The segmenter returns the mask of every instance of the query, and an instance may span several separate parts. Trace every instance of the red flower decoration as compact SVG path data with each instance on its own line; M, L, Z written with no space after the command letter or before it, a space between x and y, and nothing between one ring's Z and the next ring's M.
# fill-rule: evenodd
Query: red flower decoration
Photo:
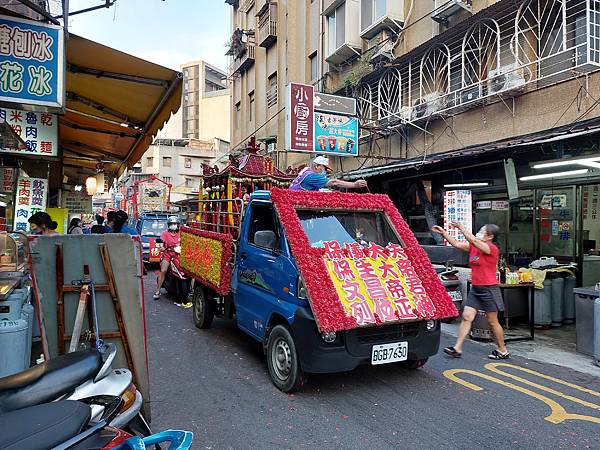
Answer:
M181 231L182 233L182 240L185 233L201 237L205 239L204 246L200 243L193 243L188 246L184 246L181 261L181 267L184 273L212 289L221 296L227 295L230 291L230 286L232 271L231 261L232 257L233 241L232 237L227 234L205 231L198 228L183 226ZM220 276L218 282L208 279L207 274L213 264L219 264L220 268ZM214 251L219 248L221 251Z
M323 259L326 250L313 248L301 225L296 208L335 208L343 210L361 210L382 211L387 215L402 241L404 250L429 297L435 306L435 315L426 310L416 311L421 319L454 317L458 314L453 302L435 271L428 257L387 195L375 194L354 194L334 192L318 192L296 191L272 188L271 197L285 231L293 253L302 256L295 258L309 294L311 306L319 327L323 331L335 331L356 328L358 325L355 319L347 314L340 301ZM377 322L381 320L376 316Z

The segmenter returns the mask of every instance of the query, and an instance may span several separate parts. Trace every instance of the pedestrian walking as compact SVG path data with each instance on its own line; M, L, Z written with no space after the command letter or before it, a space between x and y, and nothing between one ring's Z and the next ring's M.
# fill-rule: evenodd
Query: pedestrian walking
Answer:
M327 173L332 171L329 165L329 159L322 156L317 156L312 162L310 167L305 167L292 182L289 189L294 190L317 191L323 188L327 188L334 187L350 189L358 189L367 187L366 180L358 180L354 182L328 178Z
M67 234L80 235L84 234L83 233L82 223L81 219L77 218L73 218L70 222L69 226L67 230Z
M475 236L460 223L452 221L452 226L458 228L466 238L467 242L461 242L450 236L446 230L439 226L433 226L432 231L440 234L455 248L469 252L469 262L471 269L471 276L472 284L462 316L462 321L454 346L444 348L444 353L457 358L462 356L462 349L464 341L469 333L478 310L484 311L495 339L497 347L488 357L496 360L509 358L509 353L505 345L503 329L498 320L498 312L504 310L502 295L498 284L497 271L499 256L499 249L493 242L499 232L499 227L494 224L485 224Z

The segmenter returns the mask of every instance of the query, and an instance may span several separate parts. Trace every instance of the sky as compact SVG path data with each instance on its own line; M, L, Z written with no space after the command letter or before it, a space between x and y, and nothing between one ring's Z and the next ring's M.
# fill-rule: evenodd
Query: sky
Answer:
M224 70L226 69L225 45L230 36L230 7L222 0L118 0L113 7L70 17L69 31L73 33L116 49L173 69L179 69L180 64L190 61L201 59ZM70 0L70 12L84 8L101 4L104 0Z

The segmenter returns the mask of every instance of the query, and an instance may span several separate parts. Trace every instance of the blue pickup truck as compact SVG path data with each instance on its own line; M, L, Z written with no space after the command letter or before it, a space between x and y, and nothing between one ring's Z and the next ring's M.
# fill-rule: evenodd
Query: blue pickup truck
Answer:
M220 295L205 284L196 281L193 296L193 320L197 328L210 329L215 316L235 320L238 327L263 345L271 379L275 386L286 393L301 388L307 373L330 373L354 370L360 364L379 364L387 362L397 362L404 367L419 368L438 351L440 340L440 320L393 321L389 323L376 323L351 329L323 332L319 327L297 262L303 254L294 254L284 227L268 191L257 191L252 194L241 216L233 243L230 289L228 295ZM402 245L401 239L383 211L357 211L321 208L315 209L306 208L298 212L301 225L313 248L323 247L323 242L334 240L347 243L359 242L369 233L369 241L383 246L391 244Z
M140 215L135 225L135 227L141 238L142 244L143 262L148 263L157 262L155 261L151 261L150 254L151 240L154 240L160 237L161 233L166 230L168 226L167 223L168 218L172 213L170 214L166 212L147 212Z

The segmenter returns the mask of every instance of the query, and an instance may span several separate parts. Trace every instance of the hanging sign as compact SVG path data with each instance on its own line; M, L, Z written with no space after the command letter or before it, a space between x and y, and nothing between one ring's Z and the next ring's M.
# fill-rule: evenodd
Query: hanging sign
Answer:
M306 85L294 83L289 83L287 90L286 113L286 149L290 151L307 152L312 152L314 149L314 87L310 85Z
M28 219L37 212L45 210L48 190L48 180L44 179L24 177L19 177L17 184L16 201L14 217L14 231L29 231L29 226Z
M21 154L26 155L51 156L57 157L58 153L58 121L56 115L48 113L42 113L12 109L0 108L0 121L6 122L12 129L26 144L26 148L0 148L0 152Z
M64 102L64 57L63 52L64 42L63 27L7 16L0 16L0 101L16 104L61 108Z
M324 260L330 277L335 287L339 299L347 314L353 317L359 326L387 322L395 322L399 320L415 320L435 317L436 309L415 271L410 260L402 247L391 243L385 248L371 242L365 249L358 243L346 244L342 246L338 241L327 241L323 243L325 250Z
M70 214L92 214L92 196L87 195L82 192L76 192L62 191L62 207L67 209Z
M448 232L449 235L461 242L466 242L466 239L462 233L456 228L451 225L451 222L459 222L463 224L467 230L472 230L472 194L470 190L457 190L455 191L448 191L444 192L444 227ZM445 245L450 245L446 240Z
M314 149L316 153L330 154L340 156L358 156L358 146L359 126L357 118L340 115L330 114L326 114L317 112L315 115L315 122L314 126L315 132Z
M477 201L476 204L476 208L477 210L492 209L492 201Z
M495 211L505 211L509 210L509 203L508 201L500 200L496 200L491 202L491 209Z
M6 193L10 193L14 192L14 185L16 177L17 172L17 168L11 167L2 167L0 170L0 192Z

